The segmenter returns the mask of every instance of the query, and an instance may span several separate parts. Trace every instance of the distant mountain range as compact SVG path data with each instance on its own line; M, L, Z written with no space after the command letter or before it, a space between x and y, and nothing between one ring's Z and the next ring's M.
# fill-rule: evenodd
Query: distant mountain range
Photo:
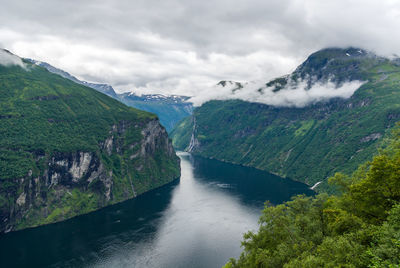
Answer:
M29 61L37 65L45 68L50 72L57 74L76 83L92 88L124 103L129 106L156 114L159 118L161 124L165 127L168 132L171 131L176 124L185 117L191 115L194 106L188 101L189 97L184 96L155 94L139 95L134 94L133 92L120 94L116 93L112 86L106 84L96 83L92 83L80 80L67 72L53 66L45 62L38 61L31 59L26 59Z
M168 132L169 132L174 128L176 124L184 118L192 114L193 110L193 105L188 101L189 97L184 96L170 95L168 96L159 94L143 95L139 96L132 93L125 93L121 94L118 94L118 99L127 105L133 107L156 114L160 119L161 124L165 127Z

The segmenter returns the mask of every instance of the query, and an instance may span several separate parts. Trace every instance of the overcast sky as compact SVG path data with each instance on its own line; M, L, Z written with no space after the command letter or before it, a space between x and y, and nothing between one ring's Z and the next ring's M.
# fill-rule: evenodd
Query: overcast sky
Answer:
M156 92L187 95L195 95L198 90L215 84L221 80L248 81L264 81L290 72L311 53L321 48L333 46L356 46L375 51L380 54L400 54L400 1L396 0L227 0L206 1L192 0L98 0L94 1L24 0L12 1L0 0L0 46L8 49L20 56L45 61L87 81L110 83L118 92L134 90L151 93Z

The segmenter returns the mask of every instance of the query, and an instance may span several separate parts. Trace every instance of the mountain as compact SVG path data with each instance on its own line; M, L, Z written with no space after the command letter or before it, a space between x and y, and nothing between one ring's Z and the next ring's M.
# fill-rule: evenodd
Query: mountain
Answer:
M329 48L314 53L291 74L273 80L265 84L257 90L256 102L237 100L220 101L216 100L210 101L195 109L193 115L180 122L171 134L174 146L181 150L187 150L199 155L224 161L253 167L304 182L310 185L323 181L316 189L327 190L325 179L339 171L347 173L353 172L359 164L371 159L377 150L386 134L400 118L400 68L399 61L377 56L370 52L355 48L342 49L338 48ZM358 89L353 87L349 92L349 85L362 85ZM237 90L247 93L246 87ZM325 98L328 92L332 98Z
M68 73L47 63L38 61L31 59L25 59L37 65L45 68L51 72L59 75L74 82L94 89L115 99L119 100L129 106L156 114L160 119L160 123L170 132L176 124L178 122L192 113L192 104L188 101L189 97L183 96L169 95L169 96L158 94L149 94L140 96L133 93L127 93L117 94L111 85L105 84L92 83L80 80Z
M232 90L232 92L234 92L243 88L246 84L246 83L244 84L240 82L230 81L223 80L219 82L218 81L217 86L223 87L222 88L226 87L230 87Z
M60 221L129 199L174 180L180 176L180 165L166 131L160 124L155 115L129 107L116 100L85 86L76 83L52 73L41 67L19 58L0 49L0 148L0 233ZM11 57L15 63L4 64L4 57Z
M159 94L143 95L139 96L132 93L124 93L119 95L119 100L127 105L142 110L150 112L156 114L160 118L160 122L166 129L169 132L174 128L176 124L184 118L192 114L193 109L193 105L188 101L189 97L183 96L171 95L167 96Z

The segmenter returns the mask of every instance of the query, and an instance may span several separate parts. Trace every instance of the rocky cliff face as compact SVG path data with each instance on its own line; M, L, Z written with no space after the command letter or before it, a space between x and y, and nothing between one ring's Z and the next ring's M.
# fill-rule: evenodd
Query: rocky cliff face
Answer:
M71 217L89 212L108 205L123 201L173 180L179 177L179 159L176 155L171 143L164 128L160 126L158 120L151 120L145 123L135 123L124 120L113 125L109 132L109 137L103 142L99 144L99 151L55 152L49 155L40 151L35 152L36 162L42 163L43 169L38 176L31 170L23 177L14 179L15 190L2 195L8 202L0 208L0 232L6 232L64 220ZM132 134L140 135L140 139L131 139Z

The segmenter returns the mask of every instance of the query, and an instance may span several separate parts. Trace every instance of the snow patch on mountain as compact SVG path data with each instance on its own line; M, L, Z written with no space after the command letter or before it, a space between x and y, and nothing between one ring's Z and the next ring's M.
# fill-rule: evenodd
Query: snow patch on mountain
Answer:
M128 95L129 97L134 98L140 99L141 101L150 102L158 102L177 103L183 103L188 102L188 101L190 97L178 95L174 95L154 94L141 94L134 92L130 92Z

